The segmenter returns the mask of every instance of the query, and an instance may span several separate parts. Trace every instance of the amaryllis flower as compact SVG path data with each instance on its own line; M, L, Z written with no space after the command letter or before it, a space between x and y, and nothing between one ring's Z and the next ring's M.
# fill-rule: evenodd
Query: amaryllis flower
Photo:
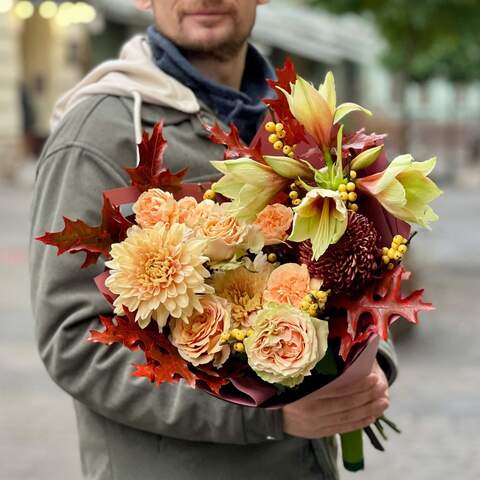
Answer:
M269 303L256 315L252 328L253 334L245 339L244 343L249 365L264 381L271 383L278 383L290 387L300 384L316 365L325 355L328 345L328 322L311 317L306 313L288 305Z
M432 222L439 218L428 204L439 196L442 192L428 176L436 165L436 158L421 162L415 162L411 155L407 154L395 158L384 171L366 177L360 178L356 182L358 190L374 197L389 212L398 219L426 227Z
M316 260L326 251L329 245L337 242L342 236L347 228L348 220L348 213L345 204L340 198L339 192L327 189L315 188L308 192L300 204L300 205L294 208L295 215L293 225L293 230L289 238L290 241L299 242L310 240L312 245L313 260Z
M291 84L291 93L279 88L284 94L288 101L290 109L295 118L303 125L305 129L315 140L322 149L330 147L333 126L339 122L346 115L354 111L361 111L371 116L371 112L356 104L352 103L345 103L337 107L336 104L336 94L334 78L332 73L328 71L324 83L320 85L318 90L310 83L298 75L295 84Z
M200 294L213 293L213 289L204 282L211 275L203 265L208 259L204 254L208 241L192 237L190 230L184 224L174 224L169 227L159 223L155 227L146 229L134 226L129 229L127 238L123 242L112 245L111 253L112 259L105 264L112 270L105 284L117 297L114 302L115 314L124 315L124 308L135 314L135 319L143 329L154 319L161 330L165 325L169 316L180 319L186 322L195 310L201 313L203 309L199 299Z
M196 366L213 362L214 366L219 367L227 360L230 354L230 349L229 345L222 342L222 335L228 333L231 327L231 320L230 315L231 307L228 301L215 295L205 295L200 300L203 310L202 312L194 312L190 318L188 324L177 318L172 318L169 324L171 333L170 340L182 357L193 365Z
M230 207L230 211L238 218L245 221L254 221L256 216L277 194L288 186L291 181L279 175L270 167L257 162L248 158L240 158L240 159L221 161L214 161L210 163L224 175L221 179L212 186L215 192L219 193L232 200Z

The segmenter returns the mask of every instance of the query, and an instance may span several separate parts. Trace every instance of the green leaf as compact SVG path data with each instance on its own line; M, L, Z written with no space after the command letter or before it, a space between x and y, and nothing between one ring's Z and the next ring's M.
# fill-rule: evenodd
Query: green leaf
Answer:
M326 353L323 358L319 361L315 367L315 372L322 375L331 376L335 376L338 374L338 370L334 354L331 349L332 348L328 348Z

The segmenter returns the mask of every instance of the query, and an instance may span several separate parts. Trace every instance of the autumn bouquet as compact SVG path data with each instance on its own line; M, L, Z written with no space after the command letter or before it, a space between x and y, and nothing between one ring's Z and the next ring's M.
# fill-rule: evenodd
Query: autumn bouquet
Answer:
M101 225L93 227L65 218L65 230L38 238L46 244L58 246L58 253L87 252L83 268L95 263L102 255L106 260L104 273L96 278L97 286L113 307L111 314L100 318L105 330L91 332L90 340L109 345L117 342L132 350L142 349L146 358L132 373L158 384L182 380L224 400L254 407L277 408L322 388L351 382L370 371L380 338L387 341L390 324L400 317L417 324L417 312L433 308L422 301L422 290L403 297L399 288L409 275L401 264L411 240L409 223L425 226L438 218L428 204L441 193L429 176L436 159L417 163L409 154L397 157L388 165L383 152L383 135L367 134L362 130L347 135L342 120L353 111L371 113L352 102L337 106L333 74L329 73L318 89L297 75L291 61L278 71L278 80L269 82L276 97L266 101L270 113L250 147L242 143L234 124L227 133L217 125L207 126L213 141L226 146L224 159L211 162L221 175L213 185L185 183L186 170L172 174L162 162L166 143L158 123L149 137L146 132L139 147L139 166L127 169L132 186L105 192ZM342 435L344 465L353 471L363 466L362 432ZM396 427L383 417L365 431L378 449L385 425ZM125 205L132 205L130 213L125 213Z

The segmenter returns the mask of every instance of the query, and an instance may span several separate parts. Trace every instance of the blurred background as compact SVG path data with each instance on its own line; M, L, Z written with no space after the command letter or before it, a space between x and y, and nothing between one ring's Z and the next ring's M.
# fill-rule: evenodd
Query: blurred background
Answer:
M426 287L428 299L436 305L437 311L423 316L420 327L398 326L395 331L402 372L392 390L391 416L405 432L391 438L383 455L367 447L367 472L354 475L342 472L342 478L403 480L480 479L480 438L477 431L480 420L480 351L474 341L480 333L480 308L477 300L480 289L480 228L478 224L480 205L480 6L478 0L324 0L298 1L274 0L260 9L252 40L277 67L290 55L302 75L318 84L329 68L335 73L339 100L358 102L375 112L366 129L388 134L387 151L390 157L410 150L418 161L438 155L435 178L445 193L434 205L442 220L429 231L423 231L416 239L409 258L416 277L411 288ZM55 100L100 61L117 56L121 43L150 24L150 16L134 10L133 0L100 0L88 2L0 0L0 235L0 315L3 323L0 338L0 478L7 480L81 479L75 422L70 399L51 382L37 357L28 297L27 249L29 238L29 209L36 159L49 132L49 117Z

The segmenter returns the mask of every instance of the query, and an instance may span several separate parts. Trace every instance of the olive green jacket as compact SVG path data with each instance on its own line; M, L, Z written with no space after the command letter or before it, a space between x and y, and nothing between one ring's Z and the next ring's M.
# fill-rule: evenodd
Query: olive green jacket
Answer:
M102 262L81 271L82 254L56 257L56 249L32 241L30 259L32 300L39 351L49 373L55 382L73 397L77 417L82 466L85 478L99 480L166 479L170 480L229 479L300 479L332 480L337 478L335 441L331 438L312 441L287 436L282 430L282 412L236 406L219 400L183 384L154 387L145 380L132 377L132 364L142 359L138 355L118 346L108 347L87 342L89 330L99 328L98 315L109 313L110 307L96 288L92 279L104 269ZM68 112L50 138L39 160L32 212L32 237L63 229L62 216L83 220L93 225L99 224L103 191L129 184L123 167L135 165L136 157L131 98L117 96L95 95L84 100ZM142 127L150 131L155 121L164 120L167 142L166 163L173 171L188 166L188 181L209 180L214 172L208 160L223 158L223 147L211 143L201 123L212 120L212 114L203 107L196 113L186 113L166 107L146 103L141 112ZM395 373L393 352L383 355L392 379Z

